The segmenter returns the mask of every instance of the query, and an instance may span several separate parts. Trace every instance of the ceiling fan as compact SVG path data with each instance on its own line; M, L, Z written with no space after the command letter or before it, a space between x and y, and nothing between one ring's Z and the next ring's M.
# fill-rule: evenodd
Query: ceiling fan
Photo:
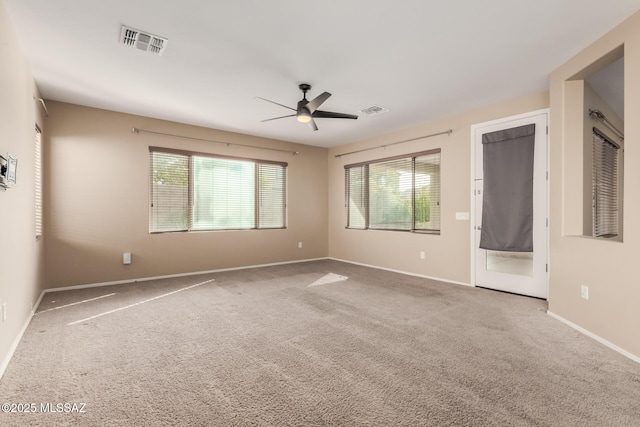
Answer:
M309 102L306 98L306 93L311 89L311 85L303 83L298 86L303 93L303 99L297 102L297 108L293 108L264 98L259 97L257 98L283 107L296 112L297 113L263 120L260 122L265 122L290 117L296 117L299 122L308 124L315 131L319 130L313 118L329 118L352 119L358 119L357 115L348 114L318 110L317 108L328 99L332 94L328 92L324 92Z

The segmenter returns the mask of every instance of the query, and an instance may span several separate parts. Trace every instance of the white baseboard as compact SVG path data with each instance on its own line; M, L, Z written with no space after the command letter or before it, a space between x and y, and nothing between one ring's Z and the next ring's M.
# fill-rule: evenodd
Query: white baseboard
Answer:
M39 297L31 311L22 328L18 334L15 338L8 352L0 365L0 379L2 378L8 365L14 354L22 338L41 302L44 295L45 291L42 291Z
M382 267L343 259L331 257L327 258L329 259L361 266L372 268L393 272L406 275L424 278L438 281L448 283L470 287L474 287L471 284L462 282L455 281L447 279L419 274L405 271Z
M31 312L31 316L34 316L37 311L46 291L47 290L43 290L40 294L39 297L36 302L32 308Z
M208 274L222 272L257 268L298 263L325 260L329 258L323 257L321 258L304 259L298 260L288 261L255 265L235 267L203 271L183 273L150 277L136 278L114 281L77 285L66 287L51 288L44 291L46 293L89 288L141 282L164 279L181 277Z
M550 311L546 311L548 315L578 331L587 336L593 339L626 357L640 364L640 357L636 356L629 352L604 339L558 315Z

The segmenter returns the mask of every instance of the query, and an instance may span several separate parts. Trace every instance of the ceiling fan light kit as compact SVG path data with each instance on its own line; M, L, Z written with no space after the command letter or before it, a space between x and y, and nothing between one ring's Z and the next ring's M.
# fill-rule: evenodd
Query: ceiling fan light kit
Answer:
M307 92L311 89L311 85L303 83L298 86L303 93L303 99L297 102L297 108L293 108L264 98L257 98L294 111L297 113L284 116L261 120L265 122L290 117L296 117L297 121L303 123L308 123L312 130L317 131L318 128L315 122L314 118L329 118L352 119L358 119L356 115L318 110L318 107L328 99L332 95L328 92L324 92L309 102L306 97Z
M297 113L296 117L298 121L299 122L303 123L307 123L311 121L311 115L308 110L304 109L303 109Z

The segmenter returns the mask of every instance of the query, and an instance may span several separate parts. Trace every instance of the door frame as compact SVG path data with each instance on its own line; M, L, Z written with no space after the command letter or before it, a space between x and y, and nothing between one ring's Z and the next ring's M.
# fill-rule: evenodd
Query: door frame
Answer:
M550 208L549 204L550 200L549 187L549 131L550 125L549 121L550 113L550 108L547 108L479 123L471 125L470 140L470 222L469 226L470 246L470 284L475 287L477 286L476 279L476 239L475 235L476 217L475 185L476 167L476 133L477 129L485 127L533 117L543 115L547 115L546 140L546 180L545 184L546 190L546 264L547 268L544 278L546 286L547 301L549 296L550 256L550 244L549 221Z

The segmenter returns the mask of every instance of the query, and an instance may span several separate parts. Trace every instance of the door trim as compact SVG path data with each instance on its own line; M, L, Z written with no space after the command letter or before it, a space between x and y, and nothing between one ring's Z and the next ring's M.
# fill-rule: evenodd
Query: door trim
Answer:
M549 188L549 156L550 108L546 108L525 113L474 124L470 128L470 180L469 185L470 221L469 228L470 246L469 250L470 256L470 282L471 286L477 287L476 278L476 270L475 225L476 221L475 192L474 194L475 186L476 160L475 155L476 130L488 126L496 125L509 122L546 114L547 116L547 133L546 144L547 148L546 165L546 215L547 219L546 236L546 263L547 267L546 271L545 280L547 291L547 301L549 297L550 255L550 235L549 231L550 227L549 221L550 209L549 203L550 199Z

